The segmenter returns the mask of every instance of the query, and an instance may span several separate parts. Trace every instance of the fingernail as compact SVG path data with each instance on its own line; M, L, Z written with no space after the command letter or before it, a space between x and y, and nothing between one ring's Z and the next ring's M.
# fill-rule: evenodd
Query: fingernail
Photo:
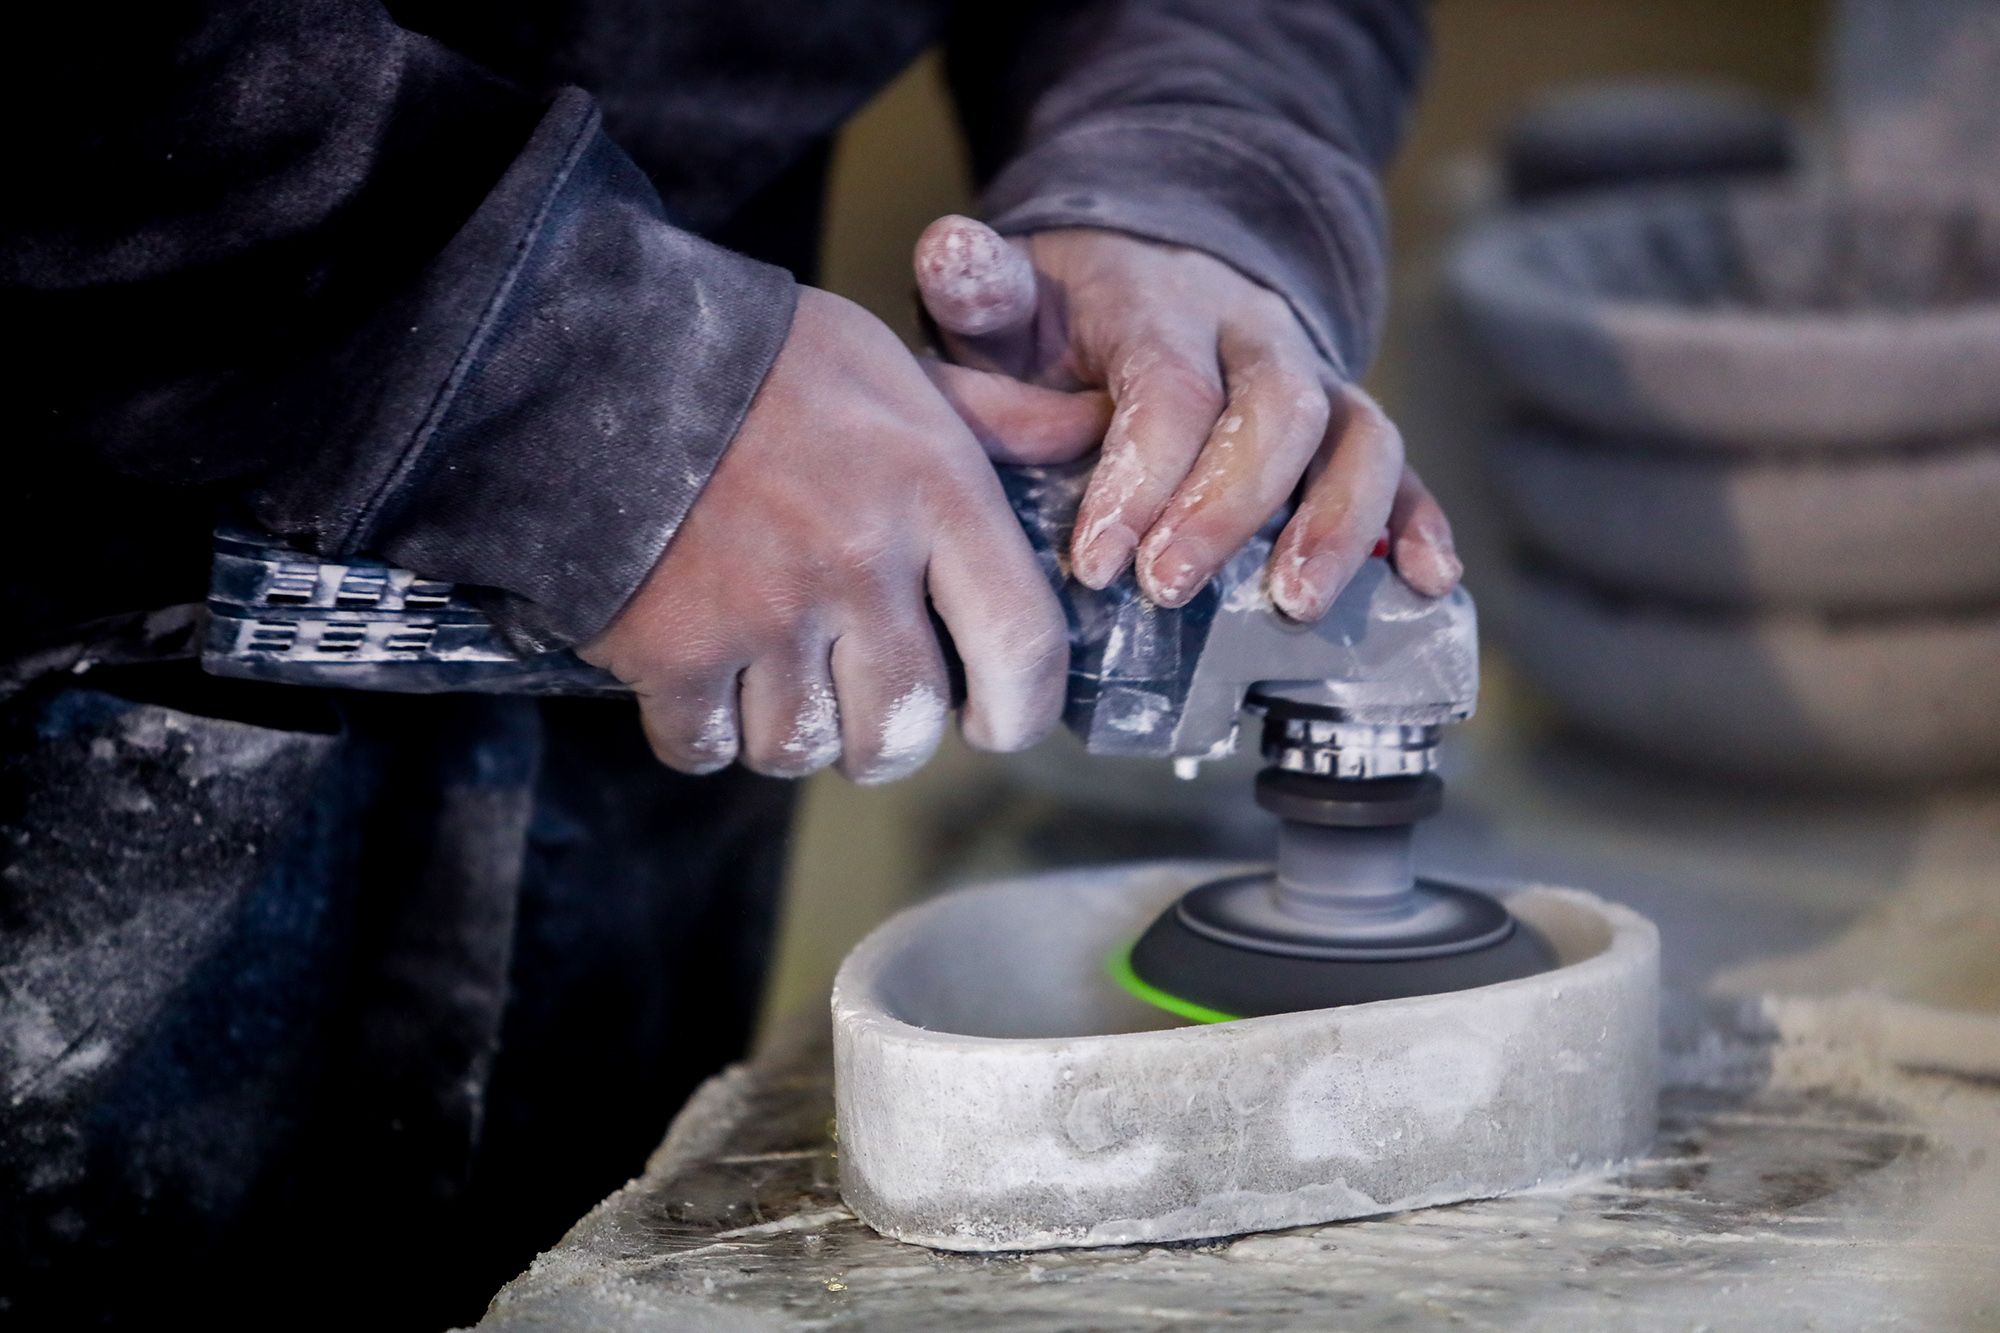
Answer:
M1273 597L1280 609L1295 620L1313 622L1324 616L1338 592L1345 574L1344 562L1334 554L1319 554L1300 564L1295 562L1290 570L1273 580Z
M1075 575L1079 581L1094 589L1102 589L1117 577L1137 546L1137 534L1124 524L1112 522L1089 539L1075 565Z
M1463 564L1452 548L1426 540L1406 540L1398 544L1396 567L1406 582L1417 591L1431 597L1443 596L1455 588L1463 575Z
M933 317L954 332L970 336L986 335L1013 325L1033 311L1037 295L1034 268L1009 242L981 222L961 216L947 216L932 223L919 239L914 258L921 291Z
M1201 573L1212 564L1207 546L1197 539L1182 537L1172 539L1147 562L1146 574L1156 602L1165 607L1179 607L1192 598L1205 581Z

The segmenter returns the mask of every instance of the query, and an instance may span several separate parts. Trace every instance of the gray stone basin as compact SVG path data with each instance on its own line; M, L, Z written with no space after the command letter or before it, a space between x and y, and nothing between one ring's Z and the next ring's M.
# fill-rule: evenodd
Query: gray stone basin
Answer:
M1995 431L2000 425L2000 210L1973 202L1865 197L1800 184L1636 188L1504 215L1475 230L1453 258L1452 283L1480 344L1517 395L1543 409L1613 435L1710 447L1864 448Z
M1872 611L2000 603L2000 435L1926 447L1861 451L1755 454L1656 447L1550 425L1524 425L1498 432L1487 446L1491 482L1516 534L1563 566L1611 586L1719 606Z
M845 961L832 994L841 1194L861 1220L895 1238L952 1250L1017 1250L1191 1239L1302 1225L1498 1194L1602 1171L1648 1147L1657 1115L1658 933L1638 914L1573 890L1530 888L1509 896L1514 912L1552 942L1564 966L1541 976L1443 995L1197 1026L1176 1026L1111 983L1105 960L1182 891L1229 868L1212 863L1155 863L1051 874L956 891L907 910L872 933Z
M1829 614L1785 611L1719 611L1600 591L1544 568L1532 568L1487 581L1481 593L1503 613L1491 618L1507 657L1580 728L1629 750L1694 769L1767 778L1794 784L1875 786L1963 779L2000 771L2000 610L1988 605L1952 611Z

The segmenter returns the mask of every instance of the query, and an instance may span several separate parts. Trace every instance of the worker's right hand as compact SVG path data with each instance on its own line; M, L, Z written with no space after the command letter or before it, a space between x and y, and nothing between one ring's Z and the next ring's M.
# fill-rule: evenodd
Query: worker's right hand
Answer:
M792 330L731 444L656 567L611 625L579 652L633 687L653 751L669 766L691 773L714 771L736 759L766 775L796 778L834 762L856 781L885 782L921 767L940 741L951 703L944 663L927 607L935 606L964 664L967 693L960 726L971 745L996 752L1023 748L1047 733L1060 714L1068 657L1064 620L981 444L892 331L855 304L809 287L802 291ZM936 368L1005 429L1030 421L1036 434L1012 439L1012 455L1070 455L1101 438L1109 407L1101 395L1070 395L964 370Z

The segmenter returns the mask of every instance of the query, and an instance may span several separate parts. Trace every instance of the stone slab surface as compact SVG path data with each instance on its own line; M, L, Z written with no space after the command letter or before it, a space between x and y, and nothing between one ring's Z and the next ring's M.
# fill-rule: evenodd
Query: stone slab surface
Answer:
M1565 965L1542 976L1442 995L1203 1026L1175 1024L1109 982L1105 962L1183 891L1237 867L1196 861L1061 872L954 891L893 918L854 950L834 984L833 1017L844 1198L865 1221L898 1238L954 1250L1010 1250L1192 1239L1293 1226L1500 1193L1607 1169L1652 1141L1658 1035L1657 932L1639 916L1580 893L1539 888L1511 896L1515 911L1548 938Z
M888 1240L856 1219L839 1199L829 1042L820 1030L712 1082L696 1097L642 1177L603 1204L497 1297L480 1329L495 1333L775 1330L1412 1328L1875 1329L1992 1327L2000 1318L2000 1092L1990 1082L1872 1069L1819 1069L1768 1034L1718 1035L1669 1067L1655 1150L1612 1177L1491 1200L1233 1240L992 1255L949 1254Z
M993 1255L948 1254L900 1244L868 1229L839 1201L829 1033L818 1020L702 1091L639 1179L604 1202L495 1299L483 1327L496 1330L887 1329L1415 1328L1729 1330L1984 1328L2000 1325L2000 896L2000 790L1945 799L1745 801L1737 788L1706 788L1554 743L1501 680L1448 754L1455 796L1419 836L1425 868L1450 877L1581 883L1636 906L1661 926L1666 1039L1659 1136L1651 1153L1618 1174L1565 1187L1234 1240ZM1071 861L1107 821L1092 812L1053 843ZM1715 1008L1717 988L1748 999Z

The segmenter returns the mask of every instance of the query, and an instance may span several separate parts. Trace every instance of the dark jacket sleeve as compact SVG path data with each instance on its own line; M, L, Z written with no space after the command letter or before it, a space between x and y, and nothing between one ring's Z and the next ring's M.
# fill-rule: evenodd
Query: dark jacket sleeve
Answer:
M1359 374L1372 353L1385 303L1385 237L1378 175L1395 146L1428 48L1422 0L1057 0L1046 4L963 6L948 40L948 67L985 188L984 215L1004 233L1090 225L1207 251L1288 298L1322 352L1347 374Z
M796 291L785 272L721 250L670 224L642 174L605 136L582 92L535 99L392 21L374 0L144 5L117 21L46 19L6 96L13 200L0 218L0 298L7 326L26 336L15 403L28 448L80 450L129 475L234 491L263 524L324 554L375 553L433 576L494 589L497 616L525 645L553 647L591 636L615 614L664 549L730 439L788 330Z

